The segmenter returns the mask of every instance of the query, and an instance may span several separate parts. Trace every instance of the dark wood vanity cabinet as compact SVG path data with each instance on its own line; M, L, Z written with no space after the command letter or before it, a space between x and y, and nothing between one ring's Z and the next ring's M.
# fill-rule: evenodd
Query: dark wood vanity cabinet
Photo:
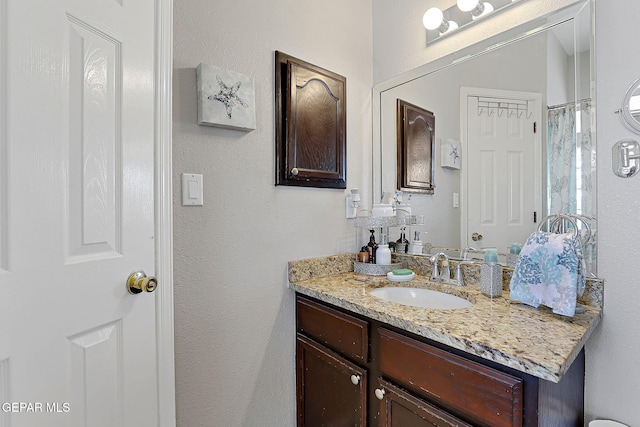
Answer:
M460 426L510 427L553 426L583 426L584 352L580 353L560 383L552 383L479 358L367 318L297 294L297 367L298 427L321 426L370 426L387 427Z

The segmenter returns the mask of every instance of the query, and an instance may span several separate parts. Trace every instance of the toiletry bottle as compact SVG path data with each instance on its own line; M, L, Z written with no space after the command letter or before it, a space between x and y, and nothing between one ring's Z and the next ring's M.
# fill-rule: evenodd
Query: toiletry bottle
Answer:
M510 247L509 249L509 253L507 256L507 266L513 268L515 268L518 260L520 251L521 251L521 245L517 243L513 243Z
M405 227L401 227L401 234L400 238L396 241L396 252L399 253L407 253L409 242L406 238L405 233Z
M420 240L420 234L419 230L414 232L414 237L413 241L409 244L408 253L411 254L416 255L420 255L424 252L422 250L423 248L422 243Z
M502 266L498 262L497 253L495 249L485 249L484 261L481 267L480 283L481 285L481 292L488 297L496 297L502 295Z
M358 254L358 261L361 263L369 263L369 256L370 258L369 252L367 248L367 246L363 246Z
M375 240L374 230L373 229L369 231L371 232L370 239L369 243L367 245L367 249L369 253L369 263L375 263L376 261L376 251L378 247L378 246Z
M386 235L382 234L380 242L376 251L376 264L380 264L387 265L391 264L391 253L387 241Z

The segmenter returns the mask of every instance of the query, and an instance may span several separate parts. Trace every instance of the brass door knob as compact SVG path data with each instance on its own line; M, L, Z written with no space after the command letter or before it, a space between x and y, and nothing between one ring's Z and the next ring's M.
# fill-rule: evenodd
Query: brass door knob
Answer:
M472 240L475 241L479 241L483 239L483 236L481 234L477 233L473 233L472 236Z
M145 272L141 270L135 271L130 274L127 280L127 289L129 293L134 294L138 294L144 292L152 292L156 289L157 285L157 281L155 277L151 276L146 276Z

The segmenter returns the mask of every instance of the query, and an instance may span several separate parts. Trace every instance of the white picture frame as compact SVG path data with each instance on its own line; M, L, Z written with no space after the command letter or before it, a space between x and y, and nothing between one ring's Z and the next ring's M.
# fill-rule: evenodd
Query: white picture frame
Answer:
M254 80L249 76L215 66L201 63L196 67L196 73L198 104L198 125L226 128L245 131L250 131L256 129L255 95Z
M448 139L441 142L440 146L441 154L441 167L451 169L461 170L461 144L459 141L452 139Z

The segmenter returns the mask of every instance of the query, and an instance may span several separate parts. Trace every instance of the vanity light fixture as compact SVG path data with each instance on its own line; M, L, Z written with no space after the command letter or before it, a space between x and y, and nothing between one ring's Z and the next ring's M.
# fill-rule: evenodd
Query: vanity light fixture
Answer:
M427 46L444 36L463 29L480 20L485 18L489 15L494 15L499 11L506 9L511 6L526 0L492 0L488 1L476 0L457 0L457 3L444 11L436 7L431 8L423 15L423 24L427 30Z

